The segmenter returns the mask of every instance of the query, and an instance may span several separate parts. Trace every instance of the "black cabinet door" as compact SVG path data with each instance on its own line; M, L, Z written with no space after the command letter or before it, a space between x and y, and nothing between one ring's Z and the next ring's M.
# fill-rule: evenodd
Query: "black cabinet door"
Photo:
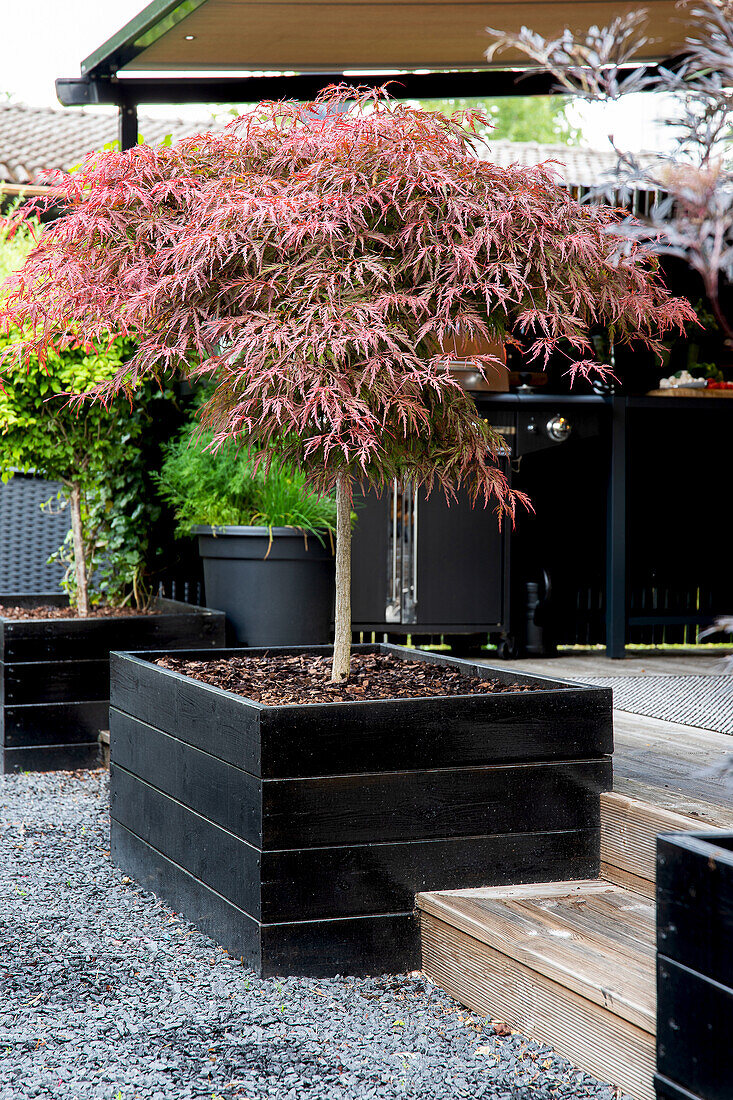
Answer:
M390 494L385 490L379 496L373 489L363 494L355 487L354 494L354 510L357 516L352 537L352 624L356 630L363 624L375 624L384 622L389 590L389 577Z
M468 494L462 491L451 505L437 489L429 497L420 489L415 508L410 494L398 494L397 506L391 488L378 495L373 490L365 494L355 492L356 523L352 542L352 621L355 629L367 626L389 630L422 627L448 631L453 628L477 631L502 626L506 620L507 563L506 530L500 531L493 507L472 506ZM397 539L391 538L396 519ZM415 565L412 555L413 547L417 550Z
M500 530L494 507L472 506L467 492L460 492L457 500L449 505L442 493L436 490L426 499L424 492L419 493L417 528L417 589L416 600L417 624L427 626L433 625L483 628L502 625L505 617L504 605L506 557L505 551L506 529Z

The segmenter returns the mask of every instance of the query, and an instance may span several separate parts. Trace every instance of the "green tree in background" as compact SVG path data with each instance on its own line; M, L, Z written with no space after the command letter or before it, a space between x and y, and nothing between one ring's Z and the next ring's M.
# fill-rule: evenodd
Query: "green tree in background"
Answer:
M0 477L4 482L18 472L33 473L60 485L58 506L69 508L71 523L69 536L52 560L61 560L68 568L63 584L72 605L82 617L88 615L93 604L121 605L132 595L139 607L146 602L145 577L151 527L160 512L160 504L151 497L143 448L152 428L165 419L165 407L172 399L171 389L147 380L135 388L132 400L113 403L108 408L99 404L69 405L69 394L80 394L115 376L135 348L131 339L114 339L105 350L91 351L80 344L58 351L50 348L43 362L36 356L25 363L12 356L6 359L0 389ZM9 276L22 265L34 241L35 229L27 225L13 234L0 225L0 309L7 291ZM24 334L11 324L0 331L0 357Z
M567 111L572 97L558 96L512 96L486 99L469 98L423 100L418 104L425 110L437 110L448 115L459 110L476 111L491 117L495 127L484 127L482 135L486 140L506 140L516 142L535 142L545 144L557 144L578 145L581 141L582 131L568 119Z

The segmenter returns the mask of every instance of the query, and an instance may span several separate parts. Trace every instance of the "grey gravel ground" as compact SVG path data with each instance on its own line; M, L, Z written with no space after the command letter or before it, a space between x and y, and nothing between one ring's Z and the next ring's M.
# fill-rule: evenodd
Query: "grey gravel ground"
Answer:
M366 978L261 980L112 866L108 852L106 775L100 771L0 776L0 1100L24 1100L35 1097L112 1100L228 1100L232 1098L426 1098L490 1097L499 1100L615 1100L616 1091L580 1073L549 1049L517 1035L498 1036L489 1020L470 1014L419 975Z

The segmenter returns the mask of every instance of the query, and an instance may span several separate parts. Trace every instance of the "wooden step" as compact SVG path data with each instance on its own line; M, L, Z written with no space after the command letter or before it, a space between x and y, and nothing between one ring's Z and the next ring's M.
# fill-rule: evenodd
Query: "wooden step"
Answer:
M658 833L668 831L689 831L733 827L733 809L685 795L672 789L655 787L650 784L617 776L614 781L614 791L601 794L601 874L604 879L629 888L650 898L655 895L656 838Z
M655 923L653 902L641 894L599 879L574 882L425 893L416 897L421 921L423 968L430 978L463 1004L552 1046L582 1069L617 1086L637 1100L654 1100L653 1075L655 1064Z

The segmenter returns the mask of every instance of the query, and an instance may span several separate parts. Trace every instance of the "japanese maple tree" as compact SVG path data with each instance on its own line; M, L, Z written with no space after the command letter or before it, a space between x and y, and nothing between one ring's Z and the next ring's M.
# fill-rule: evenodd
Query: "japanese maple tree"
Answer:
M447 369L453 355L442 350L456 333L489 339L530 338L530 356L543 361L563 346L576 374L605 369L591 360L590 327L611 325L616 342L640 341L657 350L665 333L694 317L687 303L671 297L659 279L656 259L615 232L619 216L610 208L579 206L558 186L549 167L501 169L472 155L472 115L448 117L398 103L385 94L338 86L312 103L265 103L219 132L187 138L172 146L95 154L63 186L70 211L46 230L10 292L11 318L32 332L18 350L25 356L64 344L71 319L89 347L99 346L110 330L137 334L137 351L113 381L101 381L95 396L105 403L140 379L175 372L214 379L217 387L201 415L217 443L232 439L264 456L278 454L301 465L317 490L337 490L335 682L348 677L350 645L350 512L354 481L379 486L398 477L454 495L460 485L510 518L518 502L497 462L500 442ZM487 354L479 363L488 373L494 360Z

